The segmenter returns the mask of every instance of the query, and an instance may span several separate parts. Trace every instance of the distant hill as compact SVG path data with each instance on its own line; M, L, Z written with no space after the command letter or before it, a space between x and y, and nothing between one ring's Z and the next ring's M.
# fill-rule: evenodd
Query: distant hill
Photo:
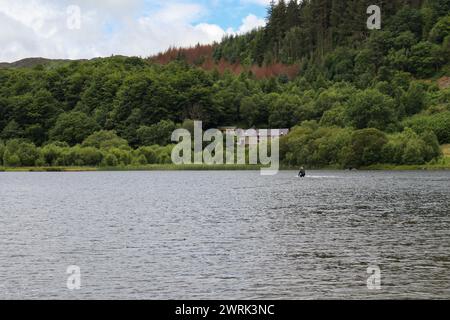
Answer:
M32 68L36 66L41 65L57 64L69 62L73 61L75 60L61 59L48 59L40 57L35 57L33 58L27 58L10 63L8 63L4 62L0 63L0 68Z

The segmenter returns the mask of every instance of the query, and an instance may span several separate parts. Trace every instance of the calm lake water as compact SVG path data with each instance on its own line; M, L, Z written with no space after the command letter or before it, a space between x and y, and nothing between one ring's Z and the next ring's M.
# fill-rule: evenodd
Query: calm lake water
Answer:
M7 299L321 299L359 298L368 299L391 298L450 298L450 172L357 172L311 171L305 180L296 178L296 172L282 172L274 177L263 177L257 172L104 172L82 173L0 173L0 299ZM76 291L67 290L68 265L78 265L81 269L81 289ZM368 266L378 266L381 270L381 290L367 290Z

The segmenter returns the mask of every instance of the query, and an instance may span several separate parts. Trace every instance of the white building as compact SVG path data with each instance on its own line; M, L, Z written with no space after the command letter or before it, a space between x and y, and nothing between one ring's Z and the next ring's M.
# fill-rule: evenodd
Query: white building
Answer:
M273 138L279 138L288 135L290 131L289 129L240 129L233 127L224 127L219 129L226 135L232 135L237 137L237 141L238 145L258 145L262 138L270 139Z

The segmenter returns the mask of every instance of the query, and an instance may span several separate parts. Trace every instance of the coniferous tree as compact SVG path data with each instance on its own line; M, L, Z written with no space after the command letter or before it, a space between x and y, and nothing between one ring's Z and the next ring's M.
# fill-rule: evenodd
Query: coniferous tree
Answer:
M294 27L299 27L301 26L300 13L300 7L297 0L290 0L287 6L286 19L286 29L288 33L290 29Z

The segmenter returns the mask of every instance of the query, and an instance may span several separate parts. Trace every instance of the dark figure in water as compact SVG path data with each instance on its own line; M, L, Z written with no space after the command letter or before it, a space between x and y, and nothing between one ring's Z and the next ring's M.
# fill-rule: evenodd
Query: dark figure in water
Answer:
M302 178L306 177L306 172L304 168L305 167L301 167L300 171L298 175L298 176Z

